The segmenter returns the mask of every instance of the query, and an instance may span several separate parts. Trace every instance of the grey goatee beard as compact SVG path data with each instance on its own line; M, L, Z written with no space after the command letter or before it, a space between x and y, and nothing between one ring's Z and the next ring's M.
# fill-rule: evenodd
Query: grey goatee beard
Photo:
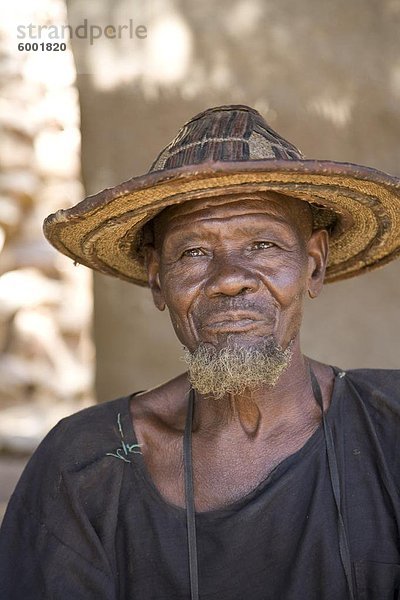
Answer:
M229 345L218 350L211 345L202 343L192 352L185 348L183 358L188 367L189 380L194 388L203 395L209 394L217 399L221 399L227 394L240 394L246 390L251 390L261 386L274 387L289 364L292 356L292 341L284 351L271 335L264 340L262 344L251 346Z

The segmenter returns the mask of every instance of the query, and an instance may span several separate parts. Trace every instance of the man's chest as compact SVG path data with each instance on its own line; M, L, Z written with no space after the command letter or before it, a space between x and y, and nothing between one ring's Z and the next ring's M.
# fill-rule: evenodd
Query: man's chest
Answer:
M245 497L265 481L276 467L304 446L315 430L315 426L301 431L298 436L273 438L256 444L232 443L224 444L218 443L214 440L206 440L193 437L192 447L193 459L193 474L196 511L203 511L220 509ZM183 444L182 435L164 435L156 440L144 434L141 449L147 473L160 494L167 502L180 507L185 507Z
M224 492L223 496L231 506L229 510L214 511L205 506L198 511L196 521L201 596L205 598L215 597L232 600L241 600L248 597L257 600L270 600L281 597L293 600L304 590L310 600L334 600L344 598L345 580L338 550L336 512L329 481L324 476L326 463L323 453L318 459L312 445L304 454L305 461L290 456L286 466L277 465L273 476L263 483L264 472L255 468L244 471L231 471L244 478L249 488L243 488L242 498L230 497ZM168 590L164 597L188 597L188 571L186 515L150 492L141 472L140 460L132 482L129 477L130 496L127 503L128 517L124 519L124 510L120 511L122 538L128 542L121 550L121 555L133 565L132 593L138 591L138 598L146 598L160 590ZM220 488L229 489L229 480L218 484L218 472L208 468L207 473L212 475L211 486L202 478L194 486L203 485L208 503L213 494L221 498ZM156 485L167 501L182 505L183 492L164 486L161 478ZM327 585L321 590L319 582L322 572ZM144 595L141 590L150 583L154 587ZM143 581L143 575L151 568L152 576ZM150 555L153 565L144 566ZM317 547L328 552L316 552ZM178 467L177 478L182 481ZM175 586L169 590L172 581Z

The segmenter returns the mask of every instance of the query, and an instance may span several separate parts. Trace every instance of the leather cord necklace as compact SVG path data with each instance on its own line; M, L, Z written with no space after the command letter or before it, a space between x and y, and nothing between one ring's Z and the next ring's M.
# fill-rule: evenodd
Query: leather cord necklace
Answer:
M183 443L183 450L186 506L189 567L191 600L199 600L198 571L198 564L196 534L193 476L192 449L192 430L195 396L193 387L190 391ZM323 408L322 393L316 377L310 365L310 375L314 397L322 412L322 422L330 479L337 512L339 545L339 552L345 575L349 594L349 600L355 599L352 575L350 554L348 540L341 508L341 496L340 481L334 444L331 430Z
M193 388L190 389L189 402L185 427L183 446L184 469L186 508L189 564L190 578L191 600L198 600L199 596L198 587L198 566L196 537L195 514L193 476L192 449L192 429L195 393Z

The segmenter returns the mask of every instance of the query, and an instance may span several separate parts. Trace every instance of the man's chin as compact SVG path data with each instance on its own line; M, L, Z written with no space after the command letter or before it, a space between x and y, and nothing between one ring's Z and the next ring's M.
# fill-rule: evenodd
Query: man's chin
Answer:
M279 346L277 341L272 333L266 336L249 335L247 332L230 332L228 333L221 333L212 339L207 339L200 341L197 347L205 347L219 351L225 348L232 349L263 349L266 345L269 347L275 347Z
M239 394L249 389L254 389L262 386L273 387L290 363L292 352L292 343L283 351L272 335L267 338L259 338L252 345L247 337L244 344L234 336L230 336L221 347L204 341L192 352L185 350L184 359L188 366L188 374L193 387L203 394L209 394L217 398L221 398L227 394Z

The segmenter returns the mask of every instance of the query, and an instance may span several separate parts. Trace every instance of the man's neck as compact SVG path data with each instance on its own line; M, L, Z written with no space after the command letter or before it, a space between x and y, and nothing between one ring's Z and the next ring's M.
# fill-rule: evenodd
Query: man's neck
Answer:
M295 428L306 422L320 422L320 410L315 401L310 380L308 359L300 353L299 344L294 344L293 355L289 366L281 376L275 387L262 387L252 390L246 390L240 394L228 394L222 399L217 400L209 396L203 396L196 392L196 397L194 421L194 432L210 434L231 435L234 431L237 436L244 434L248 439L262 438L281 428Z

